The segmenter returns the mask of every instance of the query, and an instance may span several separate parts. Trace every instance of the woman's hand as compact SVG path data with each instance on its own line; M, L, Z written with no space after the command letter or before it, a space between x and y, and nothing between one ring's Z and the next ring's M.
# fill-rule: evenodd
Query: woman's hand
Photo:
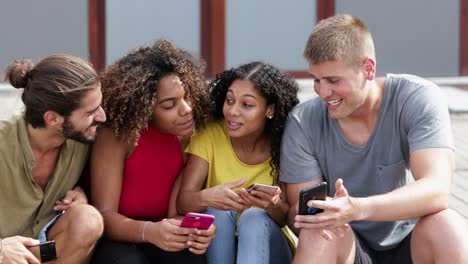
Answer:
M264 209L268 211L277 207L280 200L281 189L279 189L273 193L265 192L259 189L249 191L244 188L242 188L237 191L237 193L245 202L249 206L253 206L258 207Z
M202 200L205 206L215 208L221 210L230 210L241 211L245 209L247 205L244 199L237 194L233 189L237 188L241 186L248 180L244 178L238 181L222 184L206 189L202 191Z
M207 249L214 238L215 236L216 227L213 223L207 230L196 230L195 234L191 234L189 235L193 241L189 241L190 245L189 249L192 253L197 254L203 254Z
M172 219L165 219L158 222L149 222L142 232L144 232L143 236L147 242L149 242L155 245L165 251L175 252L180 251L191 246L193 240L189 235L194 235L196 231L194 228L183 228L179 226L181 222L180 220Z

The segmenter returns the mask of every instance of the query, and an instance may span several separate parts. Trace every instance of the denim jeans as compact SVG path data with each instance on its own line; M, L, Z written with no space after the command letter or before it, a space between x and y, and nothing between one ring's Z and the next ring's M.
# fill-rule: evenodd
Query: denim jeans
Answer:
M37 239L41 242L45 242L48 240L47 236L49 231L56 222L57 221L59 217L61 217L64 212L60 212L49 221L40 231Z
M228 264L239 263L246 264L253 263L257 264L266 263L291 263L292 255L286 239L281 230L280 226L273 221L263 209L257 208L250 208L242 212L237 223L237 212L232 210L226 211L219 210L212 208L207 208L204 213L215 215L216 235L206 253L208 263L221 263ZM236 238L236 228L237 230L237 241Z

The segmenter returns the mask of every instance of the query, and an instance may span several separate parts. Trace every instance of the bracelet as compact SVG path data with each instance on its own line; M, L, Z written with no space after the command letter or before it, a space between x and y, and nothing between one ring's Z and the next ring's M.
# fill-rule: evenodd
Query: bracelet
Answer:
M141 236L141 240L144 242L146 242L145 237L145 232L147 225L152 221L146 221L143 226Z

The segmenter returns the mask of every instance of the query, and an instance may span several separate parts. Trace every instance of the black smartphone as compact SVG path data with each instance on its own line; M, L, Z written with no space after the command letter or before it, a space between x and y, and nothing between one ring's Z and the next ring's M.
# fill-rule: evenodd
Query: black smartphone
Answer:
M41 262L42 263L48 262L56 259L56 251L55 242L56 241L53 240L49 241L43 242L35 246L29 247L28 248Z
M300 191L299 198L299 212L297 212L301 215L306 215L310 214L315 215L315 214L323 212L323 210L321 209L307 206L307 202L310 200L325 200L327 195L327 184L326 182L322 182L314 186L308 187Z

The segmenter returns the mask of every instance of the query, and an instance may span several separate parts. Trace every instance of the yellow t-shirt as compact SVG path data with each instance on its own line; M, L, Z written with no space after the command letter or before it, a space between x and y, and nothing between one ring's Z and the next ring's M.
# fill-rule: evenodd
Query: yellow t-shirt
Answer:
M243 162L238 159L234 151L228 134L227 133L224 120L219 120L208 124L206 128L200 132L194 134L185 152L195 155L207 161L209 165L208 176L206 181L205 188L210 188L220 184L237 181L245 177L248 179L242 187L247 187L254 183L273 185L273 179L270 173L271 169L270 162L271 158L260 164L250 165ZM283 227L282 230L288 241L290 247L293 252L295 251L295 243L286 227Z
M258 183L272 185L274 180L270 174L271 168L269 163L271 158L262 163L253 165L246 164L238 159L232 147L229 136L227 133L224 120L212 122L202 131L193 135L190 143L186 150L186 152L199 157L207 161L209 165L208 177L206 181L205 188L210 188L220 184L237 181L245 177L249 180L241 187L247 187L254 183Z

